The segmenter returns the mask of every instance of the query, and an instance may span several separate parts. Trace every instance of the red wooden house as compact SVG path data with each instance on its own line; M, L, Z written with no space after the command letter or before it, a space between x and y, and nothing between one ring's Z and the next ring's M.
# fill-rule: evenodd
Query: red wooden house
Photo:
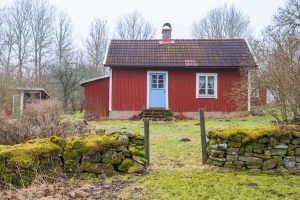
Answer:
M175 114L182 114L188 117L197 118L199 108L204 108L209 116L219 116L225 113L230 114L235 114L242 111L246 111L250 109L250 91L248 97L244 99L245 109L241 109L231 102L229 98L232 89L236 83L243 81L249 82L245 89L250 88L250 71L257 66L253 58L245 40L241 39L211 40L177 40L171 38L171 28L170 24L166 23L163 28L162 33L163 36L161 40L111 40L104 66L110 68L110 75L100 77L82 82L81 84L84 88L85 94L85 111L100 118L122 119L126 119L141 113L144 109L153 109L170 110Z

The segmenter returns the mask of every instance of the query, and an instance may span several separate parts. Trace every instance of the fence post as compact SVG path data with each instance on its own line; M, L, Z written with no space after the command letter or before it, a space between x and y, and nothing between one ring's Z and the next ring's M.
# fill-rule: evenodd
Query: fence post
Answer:
M150 148L149 150L150 146L149 148L150 144L149 146L150 141L149 134L149 119L144 119L144 144L145 148L146 158L148 162L148 166L150 163Z
M202 155L202 163L205 164L206 164L207 160L207 152L206 145L207 147L206 140L206 133L205 122L204 113L204 109L200 109L199 111L200 117L200 123L201 139Z

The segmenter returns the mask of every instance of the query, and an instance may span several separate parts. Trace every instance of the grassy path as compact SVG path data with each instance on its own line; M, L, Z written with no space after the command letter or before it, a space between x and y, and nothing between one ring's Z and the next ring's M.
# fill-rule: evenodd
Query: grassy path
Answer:
M150 136L151 142L150 146L151 156L150 174L140 177L125 176L120 179L129 179L133 180L129 187L124 189L122 195L123 198L147 199L247 199L300 199L300 177L286 174L278 175L269 175L265 173L261 173L257 174L242 172L235 173L234 171L218 170L215 168L201 165L200 138L199 126L195 125L199 122L195 120L187 120L189 121L169 122L152 122L150 126ZM226 122L222 120L206 120L207 128L223 127L240 125L247 126L257 126L269 124L271 120L269 117L247 117ZM127 130L130 131L143 131L143 123L140 121L136 122L128 121L105 121L96 123L108 128ZM183 138L189 138L191 142L178 142Z

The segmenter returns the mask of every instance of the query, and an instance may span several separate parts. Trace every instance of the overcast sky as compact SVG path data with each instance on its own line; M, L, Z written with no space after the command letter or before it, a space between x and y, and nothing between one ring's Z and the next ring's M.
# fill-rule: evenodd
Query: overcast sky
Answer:
M134 10L142 11L144 18L152 23L157 29L157 38L161 37L161 28L164 22L170 22L173 29L172 37L175 38L184 39L191 38L191 27L193 22L200 19L210 10L216 7L223 5L224 3L236 5L238 7L250 17L251 25L255 35L258 37L265 26L271 23L273 14L278 8L284 4L285 0L49 0L49 2L56 6L60 10L71 16L73 23L74 35L78 43L87 35L91 21L96 18L106 19L110 30L111 37L113 35L115 23L122 14ZM12 1L13 0L0 0L0 7Z

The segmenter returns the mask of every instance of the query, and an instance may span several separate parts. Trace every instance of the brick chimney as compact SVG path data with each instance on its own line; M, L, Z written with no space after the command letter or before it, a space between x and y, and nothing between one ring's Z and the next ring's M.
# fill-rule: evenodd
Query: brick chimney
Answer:
M162 28L162 37L163 41L165 39L171 39L171 35L172 31L171 24L169 23L165 23Z
M162 38L159 43L162 44L174 43L174 40L171 39L171 35L172 31L171 24L169 23L165 23L162 28Z

